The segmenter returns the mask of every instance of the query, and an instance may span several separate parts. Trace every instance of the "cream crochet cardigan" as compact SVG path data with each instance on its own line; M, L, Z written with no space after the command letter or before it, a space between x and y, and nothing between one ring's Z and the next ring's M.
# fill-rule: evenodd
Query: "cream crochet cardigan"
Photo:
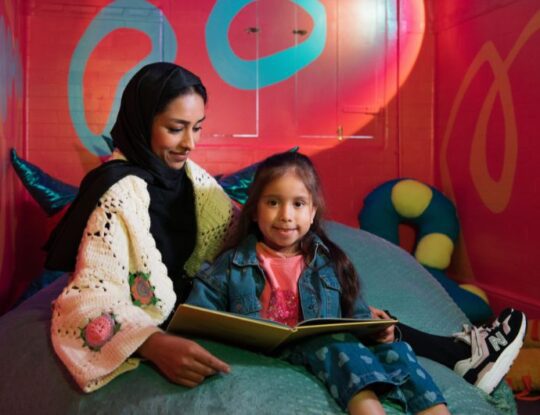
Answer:
M101 197L87 224L79 248L76 268L64 290L53 304L51 335L54 349L82 389L86 392L96 390L123 372L137 368L140 359L130 357L150 335L159 330L158 325L164 321L173 309L176 298L172 284L150 231L149 203L150 199L145 181L135 176L127 176L116 183ZM193 276L203 261L212 260L217 253L232 221L232 203L215 179L193 162L187 161L186 171L193 184L196 208L197 232L195 249L185 266L187 274Z

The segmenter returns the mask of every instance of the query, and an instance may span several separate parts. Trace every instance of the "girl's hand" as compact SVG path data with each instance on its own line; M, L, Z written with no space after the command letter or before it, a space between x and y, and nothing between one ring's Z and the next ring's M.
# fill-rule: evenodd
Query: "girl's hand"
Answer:
M394 334L395 330L395 325L392 325L379 332L373 334L372 337L373 340L379 343L391 343L396 339ZM371 306L369 306L373 319L391 319L391 317L384 311Z
M214 356L195 342L181 337L160 332L156 332L149 337L138 349L138 354L154 363L163 374L172 382L188 387L194 387L203 382L206 377L214 375L218 372L229 373L231 368L225 363Z

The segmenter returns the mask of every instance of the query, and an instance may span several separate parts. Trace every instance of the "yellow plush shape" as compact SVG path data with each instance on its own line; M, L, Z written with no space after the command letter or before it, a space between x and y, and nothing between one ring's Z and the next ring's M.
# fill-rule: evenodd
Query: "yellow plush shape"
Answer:
M523 348L512 365L509 372L506 376L506 380L514 392L526 390L540 391L540 348Z
M533 347L540 348L540 319L528 319L527 326L527 331L526 336L524 342L524 347Z
M430 187L418 181L410 179L406 179L399 182L393 186L391 194L391 199L394 207L400 215L406 218L416 218L423 214L423 213L432 200L433 193Z
M416 259L423 265L442 270L446 269L450 265L451 257L454 247L452 240L447 235L440 233L430 233L432 234L425 235L418 243L415 253Z
M477 286L472 284L461 284L460 287L480 297L485 302L489 305L489 301L487 295L484 290L483 290Z

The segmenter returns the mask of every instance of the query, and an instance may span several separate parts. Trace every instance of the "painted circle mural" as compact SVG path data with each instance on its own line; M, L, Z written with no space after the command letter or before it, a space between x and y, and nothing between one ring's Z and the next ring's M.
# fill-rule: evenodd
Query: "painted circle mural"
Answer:
M89 151L99 156L110 154L110 149L100 135L97 135L91 131L85 118L84 103L83 76L91 53L104 38L115 30L128 28L137 30L145 34L151 40L152 48L148 55L129 71L124 74L116 89L116 97L106 125L103 131L104 134L108 133L111 129L116 117L121 95L125 85L135 72L148 63L156 61L175 61L177 45L174 33L169 22L164 17L162 26L163 32L155 25L149 24L143 19L131 19L121 20L107 18L115 14L114 9L121 7L137 7L152 10L157 14L161 14L160 10L153 5L143 0L116 0L102 10L94 19L81 38L71 58L68 83L69 87L69 106L71 119L79 138Z
M324 49L326 41L327 29L327 18L325 9L319 0L290 0L304 9L311 17L315 23L313 30L307 39L299 45L287 48L276 53L254 60L247 60L239 58L233 51L229 42L228 31L230 24L240 11L255 0L242 0L232 3L227 0L218 0L215 5L207 21L205 34L209 56L214 67L225 82L239 89L248 90L266 87L286 80L318 58Z
M318 85L316 99L311 99L309 90L301 103L303 111L312 115L314 124L336 113L336 102L339 106L338 111L351 112L353 116L347 127L357 132L372 119L394 96L409 74L415 62L422 43L424 30L424 6L422 0L412 0L398 4L369 0L342 6L338 3L327 3L317 0L291 0L291 4L313 21L310 32L301 42L255 59L243 59L234 52L228 36L231 25L237 16L248 7L255 7L255 0L239 0L234 2L217 0L209 12L204 28L204 40L209 59L218 76L227 84L239 90L258 90L286 82L297 74L304 79L304 91L314 85ZM175 61L178 42L173 29L158 7L145 0L115 0L96 15L80 40L72 56L69 73L69 103L70 115L78 136L87 150L100 157L111 153L101 136L108 133L112 127L118 108L121 92L127 81L140 67L149 62L160 60ZM104 38L118 29L133 29L145 34L151 41L151 53L125 73L116 88L115 98L106 123L101 134L90 129L85 114L83 79L90 56ZM150 24L143 19L110 19L120 7L150 9L162 15L162 25ZM325 82L334 86L335 99L321 99ZM269 19L282 30L291 30L278 14ZM274 108L264 108L271 118ZM304 71L310 71L306 79ZM334 69L328 70L330 64Z

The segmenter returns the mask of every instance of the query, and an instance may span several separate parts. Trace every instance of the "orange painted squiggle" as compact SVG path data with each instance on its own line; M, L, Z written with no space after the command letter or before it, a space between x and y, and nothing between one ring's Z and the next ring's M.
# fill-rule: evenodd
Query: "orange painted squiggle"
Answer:
M469 162L470 173L476 190L485 206L494 213L502 213L508 205L512 193L517 161L518 136L510 83L507 72L508 68L503 61L492 43L488 41L478 54L480 62L490 62L495 78L480 111L473 137ZM493 179L489 173L486 150L487 134L488 125L496 97L499 96L503 113L505 126L504 139L505 143L502 172L499 180Z
M473 60L465 75L452 105L441 146L441 178L443 187L451 199L455 200L455 196L448 161L448 152L449 144L455 125L457 116L462 105L465 95L478 72L485 63L489 64L492 69L495 79L487 94L478 117L474 133L469 160L469 167L474 187L486 208L496 214L504 212L507 207L512 195L515 174L517 166L518 142L518 135L510 81L508 77L508 72L516 57L532 35L540 29L540 10L531 19L527 24L505 60L502 59L495 46L491 41L485 43ZM497 95L500 100L503 113L505 126L504 137L504 155L501 177L497 180L492 178L488 170L486 150L487 134L487 128ZM472 268L468 257L464 239L460 236L457 253L460 257L466 275L473 277Z

